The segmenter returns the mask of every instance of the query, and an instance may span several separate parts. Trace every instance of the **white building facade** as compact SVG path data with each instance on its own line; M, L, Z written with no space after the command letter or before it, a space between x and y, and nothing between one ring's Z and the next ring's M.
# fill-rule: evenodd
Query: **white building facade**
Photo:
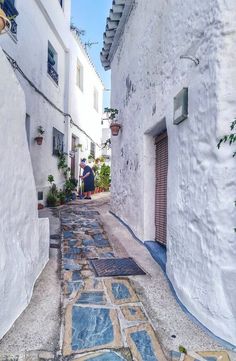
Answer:
M0 207L0 292L0 340L30 302L35 282L49 259L49 219L38 219L36 189L25 129L25 116L26 108L24 92L17 79L11 66L0 48L0 92L1 96L0 105L0 146L2 155L0 161L1 170L0 181L1 196Z
M103 85L80 41L72 32L70 27L71 11L71 0L65 0L35 0L28 2L21 0L5 0L6 4L13 3L19 14L14 21L17 25L17 31L1 37L0 44L10 57L16 61L23 74L16 70L16 74L24 90L26 97L26 127L39 203L45 202L49 185L48 180L48 175L52 174L58 187L62 188L64 181L64 176L58 168L58 151L68 153L68 166L72 167L72 176L78 179L78 164L80 156L87 156L92 151L99 153L101 142L101 128ZM37 130L40 125L45 130L42 145L38 145L34 138L39 134ZM83 90L81 90L78 81L78 67L79 63L81 68L81 79L83 76ZM79 154L77 144L83 144L82 149L86 149L85 154Z
M123 125L119 135L112 138L112 211L126 223L140 240L163 244L167 251L167 274L180 300L193 315L214 334L236 346L236 289L235 212L234 200L235 194L235 161L232 157L233 149L226 145L218 151L217 144L220 137L229 132L230 124L236 115L236 34L234 30L236 25L236 11L233 1L213 0L205 2L198 0L190 3L182 0L165 1L159 0L115 0L107 22L101 59L105 69L112 69L112 93L111 106L119 110L118 121Z

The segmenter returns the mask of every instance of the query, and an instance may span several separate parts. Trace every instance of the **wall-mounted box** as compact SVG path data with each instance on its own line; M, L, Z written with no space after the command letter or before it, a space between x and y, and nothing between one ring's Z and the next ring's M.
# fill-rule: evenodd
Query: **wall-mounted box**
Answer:
M176 125L180 123L184 120L188 118L188 88L183 88L176 96L174 99L174 115L173 124L177 124Z

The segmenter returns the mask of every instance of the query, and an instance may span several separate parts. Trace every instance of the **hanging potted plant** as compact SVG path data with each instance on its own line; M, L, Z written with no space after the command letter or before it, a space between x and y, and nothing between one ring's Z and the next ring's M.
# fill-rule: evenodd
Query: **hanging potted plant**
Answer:
M44 128L41 126L39 126L37 130L38 130L38 135L39 136L35 137L35 141L36 141L38 145L42 145L43 137L43 135L45 132Z
M104 112L107 113L108 117L108 118L110 121L110 127L112 136L118 136L120 130L122 126L121 125L117 120L116 117L118 113L118 110L114 108L105 108Z

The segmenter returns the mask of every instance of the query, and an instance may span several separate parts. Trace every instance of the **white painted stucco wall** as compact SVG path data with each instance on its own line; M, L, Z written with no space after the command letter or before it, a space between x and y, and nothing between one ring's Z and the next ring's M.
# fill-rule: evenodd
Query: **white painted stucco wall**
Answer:
M101 151L100 146L102 142L102 123L101 125L103 110L103 94L104 86L96 70L84 48L79 38L71 31L70 44L70 75L69 106L69 110L74 122L90 136L96 144L95 156L99 158ZM82 152L80 148L77 157L77 162L82 157L87 158L90 154L90 146L91 140L87 137L74 126L71 129L71 133L78 138L78 143L82 145ZM80 88L77 81L77 66L78 62L82 68L83 78L82 82L83 86ZM94 107L94 89L97 89L98 99L98 106L97 111Z
M67 45L69 41L70 29L69 23L70 19L69 13L65 14L58 1L51 1L35 0L28 2L19 0L14 3L19 13L16 20L18 26L17 33L17 42L6 34L0 37L0 44L17 62L25 74L36 86L41 91L59 108L64 111L66 99L66 80L67 72L66 63ZM49 184L47 180L49 174L53 174L57 185L62 185L64 178L57 168L58 158L52 155L53 145L52 135L54 127L64 134L66 140L67 134L68 124L64 116L59 113L48 104L27 82L18 72L15 72L25 93L26 101L26 112L30 117L30 150L37 191L43 191L45 200ZM52 45L58 54L58 67L59 83L57 85L48 74L47 70L48 48L48 40ZM45 130L43 144L39 147L34 139L37 135L37 128L41 125ZM70 6L70 0L66 0L67 5Z
M0 292L0 340L9 329L17 318L30 302L34 283L48 261L49 253L49 224L48 219L38 219L36 192L34 179L30 156L27 143L25 128L25 118L26 106L24 93L8 61L0 48L0 120L0 145L1 151L0 166L1 170L0 177L1 200L0 205Z
M141 240L154 240L155 234L154 216L155 212L155 155L154 136L167 127L169 144L168 194L167 255L167 273L179 298L192 314L216 335L231 343L236 345L236 265L235 234L233 230L235 226L235 161L232 157L232 148L225 146L219 151L216 147L218 138L229 131L229 126L236 113L236 39L235 26L236 12L233 0L212 0L205 2L198 0L190 3L183 0L160 1L152 0L147 1L137 0L111 65L112 73L112 106L119 109L119 120L123 126L120 136L112 138L112 210L126 222ZM173 99L182 88L189 87L189 118L178 126L173 125ZM179 58L184 54L198 57L201 65L197 66L191 61Z
M19 13L16 19L18 26L16 42L12 37L5 35L0 38L0 44L17 62L28 78L60 109L66 113L71 113L73 120L79 125L99 144L101 143L101 123L103 88L101 81L84 50L81 43L75 39L70 29L71 0L64 0L62 9L58 0L49 1L45 0L33 0L29 2L18 0L14 3ZM90 153L90 141L75 128L70 126L68 117L65 117L47 103L27 82L20 74L15 72L24 90L26 98L26 112L30 117L30 150L37 191L43 193L45 202L49 186L48 175L52 174L58 187L62 187L65 180L62 172L57 169L58 159L53 153L53 127L64 134L64 151L69 154L71 147L71 140L72 134L78 137L78 143L83 143L84 154L80 156L87 157ZM58 86L47 73L48 40L57 52L59 81ZM84 93L80 92L76 83L76 70L77 58L79 58L84 67ZM43 144L39 147L34 139L37 135L37 129L40 124L45 130ZM95 85L99 93L99 109L97 113L93 106L93 89ZM78 173L79 152L76 156L76 168ZM99 150L97 146L97 153L99 156ZM70 158L67 162L70 166Z

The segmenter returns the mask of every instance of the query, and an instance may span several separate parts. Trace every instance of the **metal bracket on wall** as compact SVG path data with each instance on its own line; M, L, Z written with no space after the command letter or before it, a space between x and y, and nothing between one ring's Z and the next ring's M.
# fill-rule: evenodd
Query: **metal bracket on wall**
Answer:
M197 67L200 63L200 60L197 58L193 56L183 55L182 56L181 54L180 59L187 59L193 61Z

